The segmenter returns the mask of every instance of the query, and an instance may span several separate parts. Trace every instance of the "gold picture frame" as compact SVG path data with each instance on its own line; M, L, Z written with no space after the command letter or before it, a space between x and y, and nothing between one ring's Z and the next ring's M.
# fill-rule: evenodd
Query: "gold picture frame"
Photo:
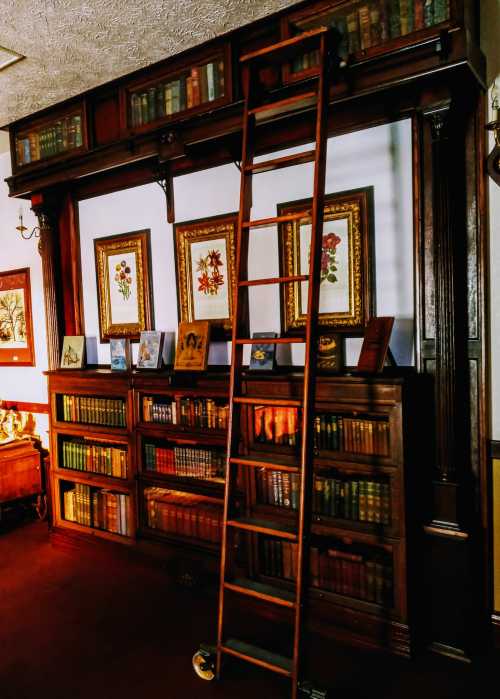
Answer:
M126 337L132 340L139 340L141 331L153 329L153 304L150 261L150 230L144 230L114 235L94 240L100 331L101 342L109 342L110 337Z
M0 366L35 366L33 327L31 304L30 269L26 268L0 272Z
M174 224L175 251L179 314L180 322L209 321L213 337L218 338L229 338L231 333L233 316L233 299L236 286L235 277L235 242L237 222L237 214L233 213L199 220Z
M319 327L340 332L356 334L362 332L374 310L373 272L373 186L325 195L324 216L322 270L319 310ZM281 276L292 276L308 274L308 262L311 220L309 213L312 205L311 198L277 205L279 216L307 211L302 219L281 224L279 237ZM281 285L281 300L283 332L289 334L303 330L306 323L308 281L302 282L298 281Z

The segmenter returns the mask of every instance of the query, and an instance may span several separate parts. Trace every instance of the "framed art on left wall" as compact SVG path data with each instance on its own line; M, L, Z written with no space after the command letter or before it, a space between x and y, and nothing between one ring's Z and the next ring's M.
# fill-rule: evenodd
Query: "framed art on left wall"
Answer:
M12 365L35 366L35 359L33 341L33 330L31 306L30 273L29 267L22 269L0 272L0 365Z
M100 337L102 342L109 342L110 337L124 337L139 341L141 331L151 330L153 326L153 304L150 259L150 230L143 230L94 239L99 313Z

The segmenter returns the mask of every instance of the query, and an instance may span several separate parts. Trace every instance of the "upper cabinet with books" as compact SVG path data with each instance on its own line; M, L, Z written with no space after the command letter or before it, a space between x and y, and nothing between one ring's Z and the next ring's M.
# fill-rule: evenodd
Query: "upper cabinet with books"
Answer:
M87 137L84 104L80 102L55 115L31 121L29 125L19 125L15 132L13 145L14 151L13 161L18 168L48 160L73 155L87 149Z
M231 101L231 62L230 44L197 54L196 58L192 57L188 60L169 62L168 67L163 66L149 72L146 80L144 75L124 87L126 110L126 127L128 131L140 131L190 115L213 109Z
M387 52L401 45L410 44L423 34L435 33L446 28L450 22L453 0L322 0L287 16L282 19L282 35L284 39L291 37L298 33L322 26L331 27L338 32L340 58L348 62ZM298 57L284 69L284 82L301 79L315 72L318 61L317 53L313 50Z

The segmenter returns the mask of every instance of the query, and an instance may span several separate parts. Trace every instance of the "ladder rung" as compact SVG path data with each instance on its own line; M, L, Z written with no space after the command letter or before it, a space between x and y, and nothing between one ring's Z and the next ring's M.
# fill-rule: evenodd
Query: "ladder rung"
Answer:
M310 91L301 93L279 100L262 104L248 110L248 114L256 116L259 120L259 116L266 114L267 118L281 114L285 114L296 109L300 109L308 107L317 102L317 93L314 91Z
M227 639L220 647L221 651L280 674L290 678L293 664L291 659L236 639Z
M238 578L224 583L224 587L228 590L253 597L279 605L291 608L295 608L295 592L280 588L249 579L242 578Z
M316 153L315 149L285 156L251 165L245 166L245 172L257 174L297 165L303 164L314 161Z
M289 465L282 463L278 463L274 460L266 458L248 457L230 457L230 463L233 464L258 468L266 468L272 470L294 473L299 473L300 471L299 467L294 465Z
M303 401L298 399L294 399L266 398L261 398L242 396L234 396L233 399L234 403L250 405L266 405L280 407L302 407ZM263 338L264 342L267 338Z
M307 275L295 275L291 276L269 278L266 278L254 280L250 280L242 281L238 282L238 286L243 287L251 287L255 286L288 283L308 281L310 277Z
M268 227L276 224L296 221L305 218L310 218L310 212L307 211L302 212L267 218L243 222L242 227L245 228L257 228Z
M252 345L257 344L301 344L305 343L305 338L301 336L297 337L273 338L239 338L235 341L237 345L244 345L248 344Z
M235 519L228 520L226 525L235 528L265 534L294 541L297 541L297 534L293 525L281 522L257 519L250 517L244 517Z
M312 42L320 37L329 30L325 27L320 27L302 33L296 36L278 43L251 52L240 57L240 62L245 62L265 58L271 54L280 52L285 54L291 50L295 50L301 43L308 42Z

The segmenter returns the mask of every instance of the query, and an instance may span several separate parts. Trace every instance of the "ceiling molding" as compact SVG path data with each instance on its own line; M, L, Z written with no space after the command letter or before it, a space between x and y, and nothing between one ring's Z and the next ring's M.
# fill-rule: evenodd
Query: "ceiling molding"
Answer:
M114 79L183 51L278 11L297 4L298 0L157 0L108 0L104 3L84 0L2 0L2 44L9 46L27 58L12 65L4 72L0 71L0 125L4 125Z

